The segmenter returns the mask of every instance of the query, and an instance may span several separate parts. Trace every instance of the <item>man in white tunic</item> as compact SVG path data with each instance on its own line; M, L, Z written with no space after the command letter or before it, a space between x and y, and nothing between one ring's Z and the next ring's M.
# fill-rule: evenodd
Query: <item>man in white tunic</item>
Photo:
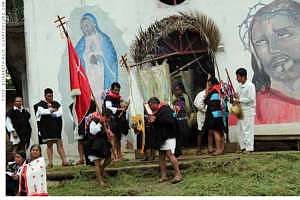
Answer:
M242 68L240 68L236 71L237 81L240 83L237 89L237 93L235 96L240 104L244 115L244 118L238 122L240 138L239 142L241 151L251 152L254 151L254 129L256 110L256 93L255 86L251 81L247 80L247 73L246 69Z
M207 106L204 101L207 95L207 90L205 89L201 91L200 91L195 98L194 103L194 105L197 109L197 119L198 133L197 140L198 152L201 153L201 145L203 136L205 132L203 129L203 125L205 120L205 117Z

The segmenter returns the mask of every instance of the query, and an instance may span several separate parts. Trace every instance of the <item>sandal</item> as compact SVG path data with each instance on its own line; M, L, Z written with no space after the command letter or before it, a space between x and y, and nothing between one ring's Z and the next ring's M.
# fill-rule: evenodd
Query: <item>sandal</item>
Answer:
M171 182L173 184L175 184L181 182L183 180L182 176L175 176Z

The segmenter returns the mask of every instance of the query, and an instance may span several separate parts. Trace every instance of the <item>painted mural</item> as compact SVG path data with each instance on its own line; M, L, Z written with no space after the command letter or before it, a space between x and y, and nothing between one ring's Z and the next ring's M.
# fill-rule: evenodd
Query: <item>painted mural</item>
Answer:
M108 89L113 82L118 81L118 76L119 72L118 67L118 61L116 52L113 44L109 36L100 30L96 17L90 13L85 13L82 17L80 21L80 27L82 32L82 36L75 47L81 62L82 63L90 82L91 87L98 101L100 102L102 93L98 91L103 91L106 89Z
M256 124L274 124L283 123L300 122L300 3L292 0L275 0L268 4L259 3L255 5L250 10L247 17L241 25L239 30L241 39L244 45L251 53L251 63L254 74L252 80L256 87L257 95Z
M122 55L129 49L123 40L123 32L115 25L115 21L110 16L110 15L97 6L92 6L82 5L84 6L74 8L70 14L69 21L67 28L71 39L75 47L81 62L89 78L90 84L98 103L101 104L104 90L109 87L112 82L117 81L121 83L122 87L121 91L127 94L127 79L121 78L123 72L118 63L117 55ZM65 77L69 77L68 62L68 52L66 47L61 56L61 62L59 67L58 78L59 85L58 90L63 100L63 113L67 113L63 116L64 126L63 128L66 133L71 133L73 129L73 123L70 119L68 106L73 102L69 92L70 91L69 80ZM68 139L68 143L72 144L75 142L74 138L74 134L66 134Z

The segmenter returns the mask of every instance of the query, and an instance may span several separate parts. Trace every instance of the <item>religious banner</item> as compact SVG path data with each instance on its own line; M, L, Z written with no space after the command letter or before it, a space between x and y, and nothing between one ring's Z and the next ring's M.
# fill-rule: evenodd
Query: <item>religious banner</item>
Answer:
M88 79L83 68L81 63L69 37L67 39L68 43L69 61L70 82L71 90L71 95L75 97L74 101L73 114L73 115L75 119L75 123L80 124L84 117L88 111L90 106L91 96L92 95Z
M156 97L163 101L167 104L171 105L171 83L169 70L169 66L166 60L161 64L157 64L153 66L150 68L141 69L139 72L139 82L140 88L144 98L146 101L150 98L155 96Z

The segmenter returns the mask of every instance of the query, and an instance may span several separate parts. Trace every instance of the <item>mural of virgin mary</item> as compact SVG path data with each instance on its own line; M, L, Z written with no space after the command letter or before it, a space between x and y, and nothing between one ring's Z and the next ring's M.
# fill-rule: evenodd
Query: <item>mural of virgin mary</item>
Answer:
M97 100L97 102L101 102L101 98L105 90L109 88L112 83L118 81L119 72L118 69L118 61L116 52L113 44L109 36L100 30L96 18L93 14L87 13L82 16L80 23L80 26L83 34L79 41L75 47L81 62L89 79L89 82L93 92Z

